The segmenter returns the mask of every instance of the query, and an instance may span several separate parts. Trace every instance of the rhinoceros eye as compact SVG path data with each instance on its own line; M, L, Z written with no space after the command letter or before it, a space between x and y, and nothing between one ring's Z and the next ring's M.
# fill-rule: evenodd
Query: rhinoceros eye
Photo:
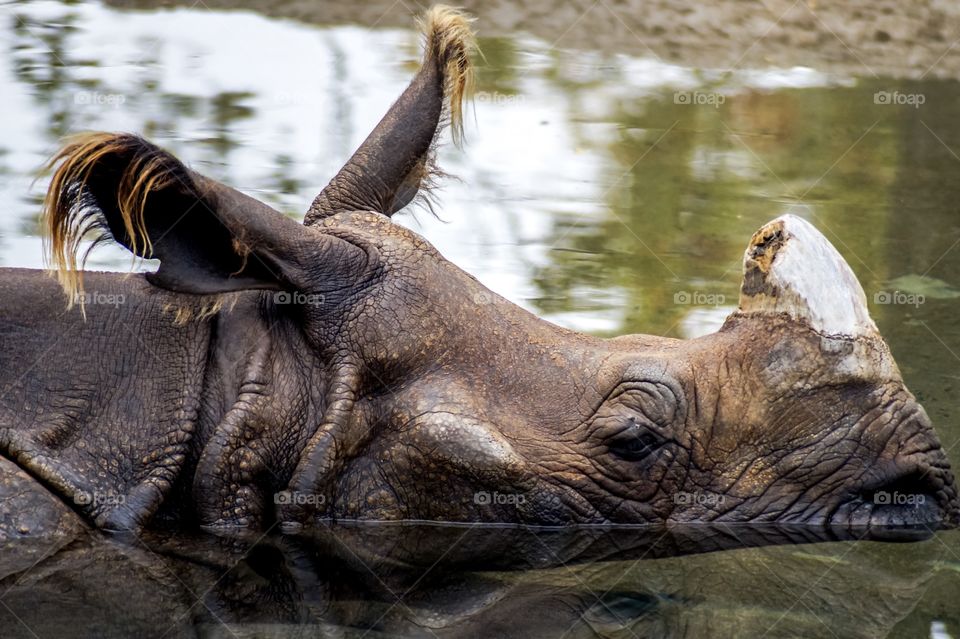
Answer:
M640 461L659 449L665 442L663 437L639 424L631 418L625 428L607 441L608 450L613 454L627 461Z

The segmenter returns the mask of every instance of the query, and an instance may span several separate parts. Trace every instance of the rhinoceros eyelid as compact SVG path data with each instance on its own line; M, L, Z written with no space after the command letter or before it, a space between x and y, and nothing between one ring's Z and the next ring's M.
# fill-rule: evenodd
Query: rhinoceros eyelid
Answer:
M606 444L609 451L613 454L627 461L640 461L648 457L668 443L669 439L648 426L640 424L634 417L630 417L620 431L608 438Z

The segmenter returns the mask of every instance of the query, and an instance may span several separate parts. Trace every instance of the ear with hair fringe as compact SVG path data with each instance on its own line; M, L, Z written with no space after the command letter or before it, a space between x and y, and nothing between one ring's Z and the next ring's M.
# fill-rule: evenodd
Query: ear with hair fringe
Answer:
M139 257L152 257L152 248L149 237L144 228L144 212L147 195L150 191L168 189L179 182L183 189L191 189L192 182L184 166L175 160L171 162L158 149L143 147L138 154L134 148L138 141L132 136L119 136L107 133L87 133L71 137L46 165L48 170L56 166L43 204L43 217L47 231L45 250L61 285L69 299L68 308L73 305L78 293L82 292L82 265L96 246L115 237ZM94 240L77 260L82 241L92 235ZM119 221L122 228L116 228L117 236L113 235L109 223L111 219ZM100 209L104 206L113 209L114 215L104 215Z
M160 268L146 277L155 286L182 293L213 294L252 289L301 289L325 284L312 281L311 275L325 276L334 287L356 275L348 271L362 250L332 236L313 233L259 201L188 169L175 156L136 136L127 134L88 133L75 136L51 159L50 166L56 166L44 203L44 218L49 238L47 244L49 259L72 306L82 291L81 268L91 248L106 240L115 240L140 258L160 259ZM92 246L77 259L84 240L95 233ZM316 265L317 254L331 258Z
M446 111L444 121L449 123L452 138L456 146L462 146L464 137L463 116L464 103L473 92L475 80L473 67L470 58L477 49L475 35L470 25L475 19L460 11L443 5L436 5L416 22L425 39L425 56L423 66L434 64L440 67L443 84L443 95Z
M424 59L421 69L404 92L346 164L314 200L303 221L308 226L341 211L370 210L390 216L405 207L419 195L430 209L430 191L445 174L436 164L436 148L440 132L448 123L455 144L460 145L463 139L463 104L472 91L474 75L470 57L476 47L471 25L472 19L458 10L439 5L430 9L418 23L426 39Z

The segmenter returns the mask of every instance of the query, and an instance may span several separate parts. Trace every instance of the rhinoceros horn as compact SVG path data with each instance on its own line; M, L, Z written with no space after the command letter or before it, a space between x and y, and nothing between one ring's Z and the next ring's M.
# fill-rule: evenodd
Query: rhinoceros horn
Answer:
M804 219L791 215L784 215L766 224L754 234L744 254L743 273L738 315L769 315L784 314L805 323L822 335L838 338L880 337L877 328L869 315L864 291L849 265L822 233Z

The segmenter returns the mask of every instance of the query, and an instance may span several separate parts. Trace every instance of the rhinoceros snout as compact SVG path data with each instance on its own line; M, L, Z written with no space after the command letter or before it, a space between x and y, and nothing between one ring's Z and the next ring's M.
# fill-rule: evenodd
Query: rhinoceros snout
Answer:
M904 412L910 416L900 422L877 463L864 474L852 499L834 515L835 522L856 525L865 525L873 528L915 526L922 527L956 527L960 522L960 501L954 476L947 457L924 410L912 400ZM896 451L888 457L890 449Z
M932 465L932 460L921 459L914 464L892 464L881 472L885 479L871 481L863 484L857 496L862 514L851 518L853 524L867 524L871 526L923 526L935 524L939 526L956 526L960 512L960 504L953 476L950 469Z

